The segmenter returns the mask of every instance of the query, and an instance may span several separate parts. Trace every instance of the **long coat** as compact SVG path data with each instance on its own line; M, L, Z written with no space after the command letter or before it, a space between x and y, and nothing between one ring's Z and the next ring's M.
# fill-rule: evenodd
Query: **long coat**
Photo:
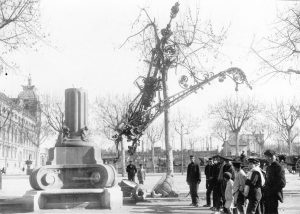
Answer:
M264 193L267 201L268 197L274 197L281 202L283 202L283 194L282 190L285 186L286 185L285 172L282 166L276 161L273 161L271 165L267 167L266 174L266 181L264 189Z
M186 181L189 183L196 183L201 182L201 172L199 164L195 163L191 163L188 165L187 172L187 176Z
M129 164L126 169L127 174L128 172L128 177L134 177L137 171L136 166L132 164Z

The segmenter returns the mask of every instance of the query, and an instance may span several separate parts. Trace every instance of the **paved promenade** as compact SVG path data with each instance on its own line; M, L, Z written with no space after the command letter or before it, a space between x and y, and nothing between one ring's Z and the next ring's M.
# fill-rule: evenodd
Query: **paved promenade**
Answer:
M128 199L124 201L124 207L120 210L101 210L101 213L215 213L205 208L196 208L188 206L190 203L190 196L186 197L188 193L188 187L185 181L185 175L175 174L174 177L174 182L176 190L180 194L179 198L171 199L147 199L146 202L134 204ZM0 213L24 213L21 206L22 202L21 197L27 190L31 189L28 178L28 176L4 176L3 179L2 190L0 196ZM291 175L293 174L286 173L287 184L284 193L285 200L283 204L280 204L280 213L283 214L300 214L300 179L299 174ZM99 213L99 210L90 210L79 208L69 210L44 210L37 213ZM163 174L148 174L146 180L145 186L149 192L158 180L160 179ZM202 178L199 190L200 200L200 205L205 205L205 179ZM118 181L122 180L122 176L118 176Z

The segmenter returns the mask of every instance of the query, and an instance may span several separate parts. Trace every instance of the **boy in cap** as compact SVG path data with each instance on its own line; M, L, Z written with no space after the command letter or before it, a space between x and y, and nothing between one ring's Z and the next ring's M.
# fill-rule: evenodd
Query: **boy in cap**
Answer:
M137 172L137 177L139 181L139 184L144 184L145 179L146 175L146 172L143 166L143 164L139 164L140 167Z
M190 155L190 163L188 166L187 171L187 175L186 179L188 186L189 184L191 198L192 198L192 205L196 207L200 206L198 204L199 197L198 199L198 188L201 181L201 173L199 164L195 163L195 157L192 155Z
M282 190L285 186L286 185L285 172L282 166L276 160L276 154L274 150L265 150L264 154L269 163L269 165L266 170L266 181L264 189L265 204L265 214L277 214L278 212L278 200L283 203L283 194Z
M235 178L233 186L234 205L235 205L237 209L240 214L244 214L244 210L245 198L243 194L244 189L246 180L247 180L247 177L243 169L241 169L241 166L242 162L238 161L233 161L232 164L234 168L235 174Z
M250 170L247 176L247 179L245 185L244 191L244 195L248 200L249 201L246 212L247 214L251 214L260 213L261 209L260 207L260 203L262 196L262 190L261 190L265 183L265 179L263 175L259 166L259 160L254 158L249 158L248 161Z
M232 195L233 189L233 184L232 177L231 173L227 172L225 172L223 176L226 183L225 196L224 213L230 214L233 212L231 212L233 205L233 193Z

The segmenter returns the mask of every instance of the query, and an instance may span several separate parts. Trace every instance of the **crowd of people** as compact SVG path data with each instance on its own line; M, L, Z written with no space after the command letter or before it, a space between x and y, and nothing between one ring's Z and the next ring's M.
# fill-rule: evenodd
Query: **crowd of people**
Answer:
M266 150L264 154L269 164L268 165L265 172L261 167L260 160L253 158L248 158L247 161L235 160L217 155L209 158L208 163L205 168L206 186L206 205L203 207L209 207L214 211L221 211L225 213L268 214L278 214L278 201L283 202L283 195L282 190L285 186L286 183L284 170L280 163L276 160L276 153L272 150ZM199 184L201 181L201 173L199 165L195 163L195 156L190 156L191 163L189 164L187 172L187 182L190 187L190 192L192 200L192 205L198 207L198 196L197 192ZM243 168L246 162L249 170L246 174ZM211 194L213 199L211 204Z
M206 203L203 207L208 207L212 210L230 214L232 213L249 214L278 214L278 201L283 202L283 194L282 190L286 184L284 167L277 161L275 151L271 150L267 150L263 153L268 163L266 167L256 158L246 158L244 152L238 160L234 160L228 157L217 155L209 158L205 167L204 171L206 179ZM187 168L187 172L186 181L189 186L189 191L192 201L191 206L199 207L198 187L201 181L201 169L199 164L195 162L195 157L191 155L189 164ZM135 182L135 175L137 174L139 184L144 184L146 173L142 163L138 170L131 160L126 170L128 174L128 180ZM246 165L247 173L243 170Z

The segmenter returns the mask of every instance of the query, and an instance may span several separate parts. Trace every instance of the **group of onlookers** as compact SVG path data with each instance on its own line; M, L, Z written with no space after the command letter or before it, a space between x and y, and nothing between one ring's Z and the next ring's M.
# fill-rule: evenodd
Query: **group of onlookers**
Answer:
M137 179L138 177L139 184L144 184L144 182L146 178L146 172L143 166L143 164L139 164L140 168L138 170L134 164L132 164L132 161L129 161L129 165L127 166L126 171L128 175L128 180L135 182L135 176L137 173Z
M259 214L278 214L278 201L283 202L283 196L282 189L286 186L285 172L281 164L276 159L276 153L272 150L266 150L264 154L268 164L266 170L262 169L263 164L261 164L259 159L255 158L248 158L247 161L244 153L237 161L230 158L217 155L208 159L208 163L205 167L206 187L206 205L203 207L209 207L214 211L223 211L224 213ZM201 170L199 164L195 162L195 158L192 154L190 157L190 164L188 164L186 181L189 186L189 190L192 200L191 206L199 207L198 187L201 181ZM138 169L130 160L126 169L128 176L128 180L135 181L136 173L140 184L144 184L146 173L142 163ZM247 167L247 173L243 170ZM211 194L213 199L211 204Z
M275 150L266 150L264 154L269 164L268 165L265 171L259 167L261 166L259 159L253 158L248 158L247 161L233 160L229 158L220 156L218 155L208 159L208 163L205 168L206 184L206 205L203 207L209 207L215 211L222 211L225 213L268 214L278 214L278 201L283 202L283 195L282 190L285 186L286 182L284 168L277 162ZM192 205L198 207L198 188L201 181L201 173L200 166L195 161L195 156L190 156L191 163L188 166L186 180L190 188L190 193L192 200ZM246 164L248 169L247 175L243 169ZM211 205L211 193L213 196L213 202Z

